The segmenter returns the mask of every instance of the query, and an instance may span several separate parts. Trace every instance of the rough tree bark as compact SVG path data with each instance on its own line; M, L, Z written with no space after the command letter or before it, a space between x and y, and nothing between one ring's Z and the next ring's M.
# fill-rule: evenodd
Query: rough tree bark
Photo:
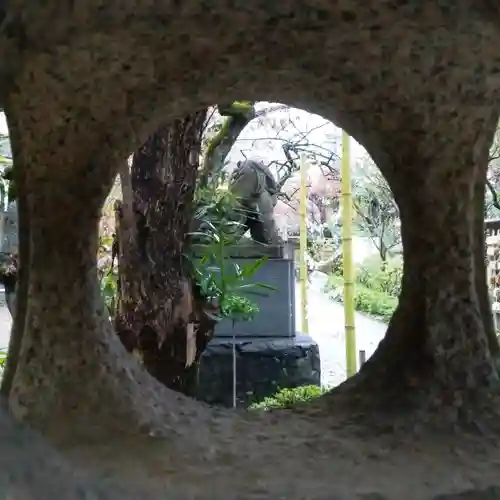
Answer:
M192 214L191 207L197 175L205 113L201 111L156 132L134 155L130 186L125 172L121 172L124 194L124 204L118 207L119 228L120 310L116 320L116 329L125 347L139 356L150 373L168 387L189 394L192 389L198 361L207 343L212 337L214 324L202 312L202 299L192 295L192 289L182 258ZM218 175L231 148L244 128L256 115L252 102L239 101L219 106L219 111L225 118L220 130L208 145L199 181L200 185L205 185ZM133 199L133 228L125 221L128 203L125 203L126 194ZM265 109L261 114L281 107Z
M134 155L131 172L134 223L132 240L124 241L120 250L122 260L120 281L121 297L119 316L116 323L118 333L128 350L136 352L149 372L169 388L189 393L196 363L210 333L198 327L196 333L192 290L183 255L185 250L192 214L192 202L196 184L202 135L206 114L204 109L158 129ZM124 230L118 239L123 240Z

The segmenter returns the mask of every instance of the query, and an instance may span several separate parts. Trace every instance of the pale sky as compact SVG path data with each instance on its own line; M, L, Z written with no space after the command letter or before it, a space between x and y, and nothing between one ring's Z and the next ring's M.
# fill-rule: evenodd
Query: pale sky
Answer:
M2 113L0 113L0 134L8 134L8 129L5 115L2 111Z

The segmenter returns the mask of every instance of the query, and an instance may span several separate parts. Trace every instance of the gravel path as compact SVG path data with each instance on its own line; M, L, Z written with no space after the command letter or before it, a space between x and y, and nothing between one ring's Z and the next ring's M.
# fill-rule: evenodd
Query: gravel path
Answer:
M7 348L9 343L11 326L12 321L11 316L7 308L5 300L3 285L0 289L0 348Z
M308 289L308 311L309 335L319 344L322 368L322 384L331 387L339 384L346 378L344 312L343 306L330 299L322 290L327 278L323 273L314 272ZM365 350L367 359L370 357L384 336L387 327L385 323L370 318L360 313L356 313L355 323L356 331L357 350ZM301 314L300 287L296 284L296 327L300 332L301 324Z

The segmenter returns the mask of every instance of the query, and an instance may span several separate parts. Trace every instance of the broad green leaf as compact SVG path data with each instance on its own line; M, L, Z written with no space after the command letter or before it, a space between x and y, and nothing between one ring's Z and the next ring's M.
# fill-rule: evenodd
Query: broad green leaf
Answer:
M244 265L241 274L241 276L245 277L249 277L253 276L258 269L268 260L268 256L264 256L254 262L248 263Z
M246 295L248 295L260 297L268 297L269 295L269 293L261 292L259 292L255 290L245 290L241 293L243 293ZM238 289L234 291L239 291L242 289Z
M217 315L209 311L205 310L203 311L205 315L214 321L219 322L223 320L224 318L223 316L219 315Z
M209 239L214 241L218 241L213 233L207 232L197 231L192 232L188 233L189 236L196 236L196 237ZM200 246L202 245L200 244L199 244Z
M259 282L255 282L257 283L243 284L238 288L242 289L253 288L255 287L262 288L272 291L278 291L279 289L275 287L274 286Z

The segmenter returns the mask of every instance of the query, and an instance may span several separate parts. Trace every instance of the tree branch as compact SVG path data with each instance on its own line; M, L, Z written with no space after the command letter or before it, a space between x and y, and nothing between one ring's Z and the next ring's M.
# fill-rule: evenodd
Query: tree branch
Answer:
M209 142L206 151L201 174L199 180L199 185L202 187L207 186L211 179L216 178L222 169L226 158L234 144L243 130L255 117L254 102L248 101L237 101L229 103L222 103L218 105L219 113L225 118L220 129Z

